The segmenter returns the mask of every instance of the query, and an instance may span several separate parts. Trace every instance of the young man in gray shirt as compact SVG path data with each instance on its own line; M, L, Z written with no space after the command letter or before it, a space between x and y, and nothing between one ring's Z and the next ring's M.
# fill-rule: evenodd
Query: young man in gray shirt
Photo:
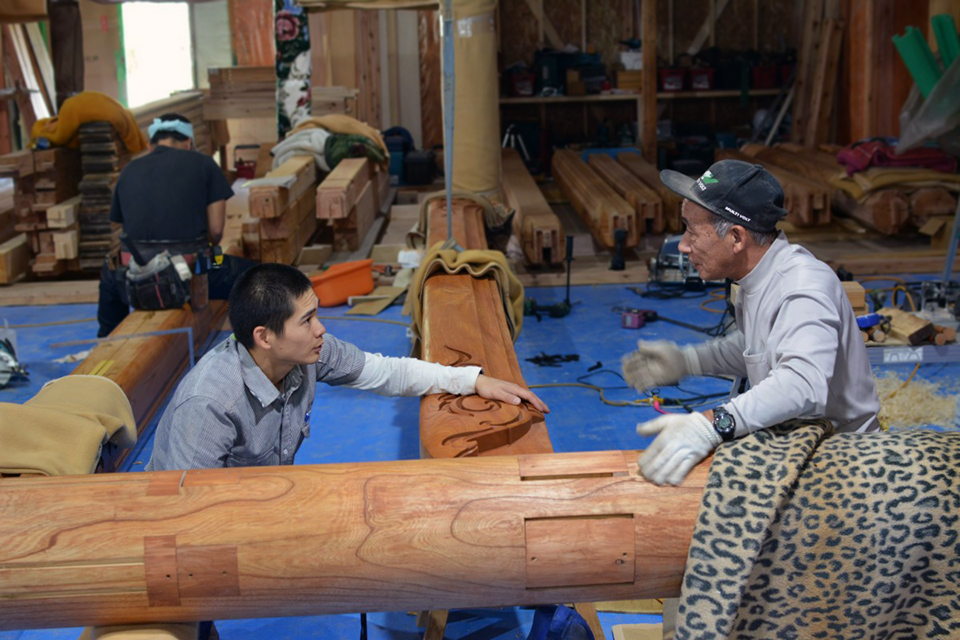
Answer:
M546 406L534 393L516 384L483 375L478 366L450 367L409 358L394 358L365 352L328 334L317 317L318 301L308 278L295 268L278 264L261 264L240 275L231 293L229 314L234 334L203 357L178 387L156 430L153 453L146 471L291 464L303 440L310 435L310 413L318 382L374 391L386 396L417 396L435 393L474 394L516 405L524 400L540 411L549 412Z

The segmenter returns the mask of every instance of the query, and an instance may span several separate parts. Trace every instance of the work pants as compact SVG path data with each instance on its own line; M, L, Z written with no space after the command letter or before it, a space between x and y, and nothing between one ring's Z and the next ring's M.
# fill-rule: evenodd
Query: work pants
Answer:
M109 261L105 261L101 271L97 317L99 324L98 337L106 337L115 329L130 312L130 306L125 284L126 268L112 269ZM254 261L233 256L223 256L222 266L208 270L209 299L227 300L236 279L244 272L256 264Z

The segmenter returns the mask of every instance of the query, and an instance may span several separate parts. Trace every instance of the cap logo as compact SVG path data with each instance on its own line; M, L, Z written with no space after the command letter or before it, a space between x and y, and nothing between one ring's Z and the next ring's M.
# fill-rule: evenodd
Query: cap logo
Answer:
M706 184L718 184L719 180L713 177L712 173L708 169L697 181L696 183L699 188L702 191L706 190Z
M746 222L751 222L752 219L749 217L744 215L728 206L724 205L724 210Z

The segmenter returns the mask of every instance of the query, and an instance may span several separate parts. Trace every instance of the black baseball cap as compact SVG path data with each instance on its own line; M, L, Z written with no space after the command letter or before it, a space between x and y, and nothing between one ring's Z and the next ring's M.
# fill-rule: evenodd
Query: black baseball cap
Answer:
M764 232L775 231L777 222L789 214L784 208L784 192L778 180L760 165L731 159L715 162L700 178L694 179L674 170L663 170L660 174L662 182L675 193L704 207L719 216L753 231Z

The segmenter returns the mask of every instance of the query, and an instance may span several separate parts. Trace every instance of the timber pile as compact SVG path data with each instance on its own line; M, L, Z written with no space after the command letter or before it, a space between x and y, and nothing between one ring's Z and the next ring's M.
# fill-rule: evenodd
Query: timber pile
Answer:
M208 68L208 75L210 90L203 102L203 117L207 120L220 120L244 118L275 117L277 109L276 102L277 81L275 68L271 66L247 66L242 67Z
M624 249L632 248L637 245L641 231L638 215L631 205L624 199L571 150L559 150L553 154L551 172L557 184L589 229L597 242L608 249L614 249L617 245L615 232L621 230L626 232L626 238L623 244Z
M250 246L248 256L257 255L262 262L295 263L302 247L308 244L317 227L316 192L317 173L314 156L294 156L260 179L251 182L249 192L249 214L256 220L243 223L243 237L245 247Z
M109 122L91 122L80 125L79 134L83 175L79 187L81 198L79 214L79 266L82 270L95 271L101 268L105 257L119 250L120 227L110 221L109 217L114 190L121 170L131 158L122 141Z
M760 164L776 178L782 186L784 194L784 208L789 212L785 220L798 227L822 226L830 223L831 211L830 190L817 183L802 177L777 165L732 149L716 149L715 154L716 160L733 159L753 164Z
M333 229L333 247L335 251L357 251L371 228L389 189L389 175L365 158L348 158L343 160L325 177L316 190L316 209L318 218L329 222Z
M131 403L139 432L146 428L157 409L161 407L187 365L189 352L187 333L160 335L142 335L154 332L191 327L195 350L199 352L211 333L217 329L226 313L226 302L213 300L207 306L195 312L189 304L181 308L161 311L136 311L127 316L111 334L111 338L126 336L130 338L104 342L95 347L71 374L98 375L111 379L121 387ZM109 472L117 469L130 450L107 447L103 454L104 470Z
M648 162L639 154L631 152L625 152L617 154L617 161L638 177L660 196L665 229L671 233L682 233L684 228L681 219L681 209L683 198L664 185L660 178L660 173L656 166Z
M662 210L662 201L658 194L635 175L611 157L601 153L589 154L588 165L592 168L620 195L633 206L641 221L640 232L662 233L664 229L664 222Z
M0 479L0 561L5 579L0 584L0 630L280 616L328 615L361 611L399 611L446 607L529 605L679 596L684 568L708 474L709 460L696 466L681 487L659 487L638 478L637 451L608 451L456 460L423 460Z
M184 91L167 98L149 103L130 110L141 130L149 140L148 128L158 116L168 113L178 113L190 119L194 132L194 142L197 150L211 156L229 141L229 135L224 121L207 118L204 112L204 94L199 91Z
M504 147L502 154L502 187L506 205L515 211L513 222L513 232L520 241L526 264L535 266L558 264L562 263L566 257L566 247L564 229L515 149L511 147Z
M0 157L0 177L12 178L14 183L13 210L2 213L4 219L0 221L0 238L8 240L8 226L12 224L10 231L25 233L31 260L20 273L15 272L24 264L19 260L10 262L6 278L16 279L31 267L34 274L45 276L58 275L66 271L79 269L77 262L78 233L76 218L68 219L59 214L63 207L74 202L80 179L80 155L75 149L56 148L38 151L26 150ZM48 211L51 219L48 225Z

